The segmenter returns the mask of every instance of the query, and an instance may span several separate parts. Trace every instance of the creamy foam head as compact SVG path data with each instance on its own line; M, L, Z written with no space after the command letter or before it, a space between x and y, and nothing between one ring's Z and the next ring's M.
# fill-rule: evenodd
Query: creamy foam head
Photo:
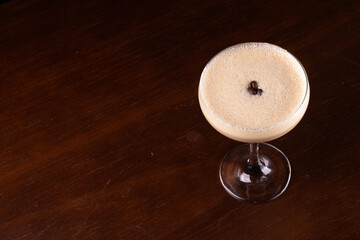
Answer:
M285 50L277 46L266 43L247 43L233 46L226 49L215 56L207 65L202 74L200 85L200 94L204 103L213 116L220 122L230 127L247 130L252 130L270 128L287 120L298 110L305 97L307 85L307 79L306 74L298 60ZM247 89L251 81L256 81L259 88L263 90L262 95L251 95Z

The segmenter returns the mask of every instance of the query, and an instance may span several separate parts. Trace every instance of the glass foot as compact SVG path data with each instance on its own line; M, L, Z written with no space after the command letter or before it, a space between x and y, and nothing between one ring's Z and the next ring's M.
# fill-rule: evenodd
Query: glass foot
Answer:
M290 181L291 171L290 163L284 153L272 145L265 143L259 143L258 148L257 163L254 165L254 161L250 161L251 157L250 144L246 144L240 145L230 150L225 156L220 166L219 172L221 183L230 195L236 199L252 203L264 203L273 200L281 195L287 187Z

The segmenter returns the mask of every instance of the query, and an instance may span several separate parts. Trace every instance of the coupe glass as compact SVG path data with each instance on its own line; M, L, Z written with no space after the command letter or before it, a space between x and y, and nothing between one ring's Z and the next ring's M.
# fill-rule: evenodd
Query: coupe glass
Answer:
M211 59L206 67L205 67L201 76L199 87L199 100L201 109L208 122L218 131L224 135L235 140L248 143L237 146L229 151L222 160L219 171L220 179L223 186L230 195L239 200L254 203L264 203L273 200L281 195L285 190L289 183L291 175L291 169L289 160L283 152L277 148L265 142L273 140L282 136L294 128L302 118L308 106L310 92L307 74L301 63L297 60L304 72L306 80L306 87L302 102L296 111L290 117L283 121L267 128L267 131L273 132L274 134L261 138L261 143L253 139L242 139L238 137L243 131L261 131L265 129L224 129L232 127L226 126L219 128L214 122L219 120L214 118L204 100L202 89L202 79L207 67L212 60ZM235 134L228 134L233 131Z

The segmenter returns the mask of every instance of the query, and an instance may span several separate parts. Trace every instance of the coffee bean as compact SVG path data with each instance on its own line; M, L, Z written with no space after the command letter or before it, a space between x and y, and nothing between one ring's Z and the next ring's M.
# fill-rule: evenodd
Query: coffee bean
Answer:
M256 95L257 94L257 90L251 87L250 87L247 89L250 94L252 95Z
M258 85L256 81L252 81L250 84L250 88L251 87L255 89L258 89Z

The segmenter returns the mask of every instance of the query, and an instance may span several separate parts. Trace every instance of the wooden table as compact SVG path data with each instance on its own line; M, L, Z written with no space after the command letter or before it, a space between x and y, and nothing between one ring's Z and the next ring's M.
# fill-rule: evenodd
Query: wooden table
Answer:
M359 81L360 67L360 1L258 1L78 1L13 0L0 3L0 240L134 239L259 239L263 240L282 239L360 239L360 128L360 86ZM219 134L207 123L200 110L197 97L197 88L201 71L210 58L219 51L234 44L249 41L265 41L284 47L298 57L307 70L311 87L311 101L305 117L293 131L272 143L284 151L291 161L293 174L289 187L281 197L267 204L252 205L236 201L225 192L218 178L218 167L223 156L230 148L239 144Z

